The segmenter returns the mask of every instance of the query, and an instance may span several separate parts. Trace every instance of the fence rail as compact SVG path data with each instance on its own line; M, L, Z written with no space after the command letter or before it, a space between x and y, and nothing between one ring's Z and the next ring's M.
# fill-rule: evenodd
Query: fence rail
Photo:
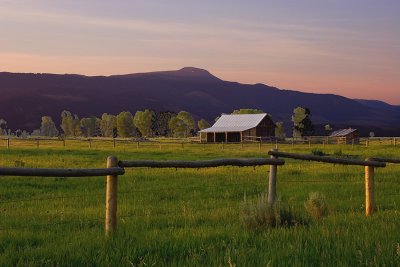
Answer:
M249 166L272 165L282 165L285 163L284 160L279 159L259 158L241 159L229 158L224 159L209 160L199 161L161 161L145 160L123 161L119 161L118 165L121 167L139 167L162 168L205 168L209 167L230 166Z
M313 161L329 163L345 165L355 165L364 166L381 167L385 167L386 165L385 161L380 162L371 160L367 160L347 159L339 158L323 156L319 156L303 154L299 154L283 152L280 152L272 150L267 153L276 157L282 157L296 159L300 160Z
M89 177L94 176L117 175L122 175L126 172L124 169L119 167L107 168L78 169L60 169L38 168L10 168L0 167L0 175L9 176L29 176L52 177Z

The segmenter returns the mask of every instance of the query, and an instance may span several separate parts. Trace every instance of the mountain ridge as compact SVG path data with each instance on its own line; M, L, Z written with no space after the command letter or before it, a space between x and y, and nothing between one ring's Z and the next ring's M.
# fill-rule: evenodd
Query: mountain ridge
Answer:
M275 121L285 121L288 128L293 107L304 106L311 109L313 121L318 124L330 123L338 127L359 127L365 133L369 131L376 131L376 135L400 135L400 112L399 108L381 101L377 104L368 100L350 99L336 94L323 94L305 93L293 90L281 89L263 84L244 84L228 81L223 81L206 70L192 67L186 67L175 71L164 71L104 76L88 76L77 74L49 74L0 72L0 118L4 118L12 129L23 129L32 130L40 126L40 117L44 115L51 115L58 125L61 110L68 110L82 117L94 115L99 117L103 112L115 114L125 110L133 112L147 108L153 109L157 111L175 111L186 110L194 114L196 118L205 118L211 122L217 116L222 113L227 113L240 108L254 108L261 109L272 115Z

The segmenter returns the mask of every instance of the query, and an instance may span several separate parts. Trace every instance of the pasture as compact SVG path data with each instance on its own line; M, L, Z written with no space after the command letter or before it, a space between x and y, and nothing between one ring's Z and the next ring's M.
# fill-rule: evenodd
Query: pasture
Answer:
M0 266L232 266L400 266L400 165L390 164L385 168L377 168L375 176L375 194L376 212L370 217L365 217L364 168L359 166L345 166L285 159L285 165L278 168L277 193L284 205L306 220L306 224L290 227L268 228L264 230L250 230L244 227L240 218L241 203L245 197L250 199L268 191L268 166L258 167L222 167L203 169L152 169L146 168L126 169L125 175L119 177L118 202L118 229L110 239L104 238L105 190L105 177L73 178L0 177ZM136 143L119 144L114 149L112 142L93 141L89 148L87 142L69 141L65 148L59 141L43 141L37 149L35 142L14 141L9 150L0 143L0 166L23 167L86 168L105 167L107 156L114 155L123 160L144 159L175 160L192 160L234 157L238 158L267 157L267 151L275 146L263 143L261 150L257 144L229 144L222 149L221 144L202 145L198 144L165 144L143 143L138 148ZM368 147L345 145L280 145L279 150L288 152L309 153L314 149L332 155L357 157L363 159L370 157L387 157L400 158L400 147L385 143L371 142ZM318 221L309 218L303 205L310 193L317 191L325 195L330 215Z

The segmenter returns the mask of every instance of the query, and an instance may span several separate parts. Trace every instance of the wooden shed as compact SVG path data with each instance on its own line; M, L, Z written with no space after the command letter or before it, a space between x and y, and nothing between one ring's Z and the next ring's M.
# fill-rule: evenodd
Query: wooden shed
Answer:
M354 129L350 128L348 129L343 129L332 132L332 133L329 137L329 139L336 139L338 144L350 144L354 143L355 144L359 144L360 140L359 137L359 133L358 129Z
M200 141L203 142L213 143L220 142L242 142L249 137L262 139L262 138L275 136L275 124L272 120L269 115L265 113L259 114L235 114L229 115L223 114L215 123L212 127L200 131Z

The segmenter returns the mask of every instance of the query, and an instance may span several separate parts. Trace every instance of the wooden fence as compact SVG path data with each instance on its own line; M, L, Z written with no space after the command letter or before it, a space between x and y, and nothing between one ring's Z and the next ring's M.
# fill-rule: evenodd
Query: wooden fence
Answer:
M101 176L107 176L106 191L106 204L105 227L105 232L107 236L116 229L117 223L118 176L125 173L125 168L138 168L142 167L155 168L204 168L224 166L241 166L282 165L285 163L283 159L258 158L242 159L230 158L198 161L160 161L146 160L120 161L114 156L107 157L107 168L87 169L51 169L29 168L8 168L0 167L0 176L28 176L51 177L78 177Z
M146 144L151 145L161 150L163 147L174 146L179 146L183 149L189 144L208 145L220 145L222 150L226 148L227 143L222 142L218 143L201 143L197 138L189 138L185 139L173 138L164 139L164 138L145 140L141 138L110 138L102 137L80 138L46 138L42 137L32 138L4 137L0 137L3 142L0 146L3 146L9 148L21 145L21 142L27 142L31 146L39 148L50 142L57 142L59 147L67 147L74 142L80 142L89 148L94 148L95 144L100 142L103 144L107 143L115 149L118 145L129 144L134 146L138 149ZM256 144L261 151L261 149L263 144L275 145L277 149L279 144L304 145L308 145L311 149L311 145L321 145L324 147L328 145L335 145L348 144L352 146L359 145L367 147L372 143L387 144L395 146L399 144L400 137L387 137L359 138L359 143L354 140L347 142L345 138L339 137L314 136L299 138L292 138L278 139L273 137L269 138L264 138L252 136L246 136L244 142L228 143L240 145L240 148L243 149L245 144L252 146Z
M277 151L277 148L269 151L270 158L257 158L243 159L231 158L196 161L161 161L145 160L119 161L116 157L112 156L107 158L107 168L87 169L58 169L8 168L0 167L0 175L15 176L63 177L107 176L106 191L106 204L105 227L105 232L107 236L115 230L117 226L118 183L118 175L123 175L125 172L125 168L139 168L143 167L150 168L204 168L224 166L253 166L270 165L268 188L268 204L274 204L276 197L277 166L284 165L285 161L279 158L290 158L300 160L314 161L335 164L365 166L366 216L370 216L374 211L374 178L375 168L380 167L385 167L387 162L396 163L400 163L400 159L394 159L372 158L364 160L338 158L323 156L318 156L302 154L296 154Z
M374 175L376 167L386 167L386 162L390 161L391 162L398 161L396 160L382 159L379 161L374 160L373 158L369 158L365 160L350 159L338 158L323 156L319 156L300 154L288 153L284 152L280 152L276 150L272 150L268 152L272 157L276 159L279 157L290 158L299 160L314 161L334 164L349 165L356 165L365 167L365 192L366 196L365 200L366 206L366 216L371 215L374 211Z

